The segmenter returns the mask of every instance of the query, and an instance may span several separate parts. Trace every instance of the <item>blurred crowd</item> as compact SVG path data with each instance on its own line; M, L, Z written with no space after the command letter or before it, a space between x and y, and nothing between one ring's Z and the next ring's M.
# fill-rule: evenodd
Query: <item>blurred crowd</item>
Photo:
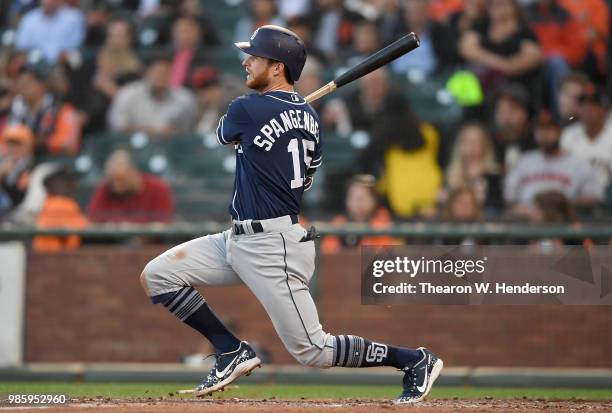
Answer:
M245 92L241 76L224 71L219 56L233 53L238 66L241 57L231 42L245 40L262 24L280 24L296 32L305 41L310 56L296 90L305 95L317 89L331 77L408 32L416 32L422 46L352 85L312 104L319 113L324 138L339 139L356 148L354 162L342 173L323 177L321 206L313 215L327 217L334 223L367 222L378 228L408 219L474 222L485 220L519 220L536 223L569 223L608 219L612 210L612 117L610 113L610 0L226 0L224 7L242 11L227 39L227 28L218 26L213 2L202 0L6 0L0 6L0 220L50 227L60 222L79 228L91 222L172 222L175 212L171 181L140 171L129 150L121 148L110 154L99 183L86 205L79 205L72 196L80 175L52 159L74 159L88 139L100 132L141 133L160 142L182 134L212 134L231 99ZM436 81L444 85L439 101L450 101L461 108L460 120L447 129L418 115L419 102L409 99L411 89ZM329 238L325 246L331 251L352 241ZM57 248L79 242L64 239ZM41 244L53 245L57 240L40 239ZM337 188L345 184L346 192L339 197Z

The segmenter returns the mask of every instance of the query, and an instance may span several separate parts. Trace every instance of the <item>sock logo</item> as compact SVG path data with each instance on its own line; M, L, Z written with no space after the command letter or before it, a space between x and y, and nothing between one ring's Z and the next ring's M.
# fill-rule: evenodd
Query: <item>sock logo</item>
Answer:
M388 349L387 345L373 342L367 347L366 358L366 362L381 362L387 355Z

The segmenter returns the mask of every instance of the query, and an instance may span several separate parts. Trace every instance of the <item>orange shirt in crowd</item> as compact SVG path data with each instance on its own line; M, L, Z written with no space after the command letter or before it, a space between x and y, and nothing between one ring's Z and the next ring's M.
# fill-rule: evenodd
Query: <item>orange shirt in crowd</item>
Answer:
M600 63L605 63L610 22L609 8L604 0L560 0L559 4L571 13L579 23L582 28L582 33L586 40L592 44L592 49ZM589 39L588 34L591 30L595 31L597 38L593 40Z
M376 212L372 218L367 222L373 229L387 229L393 226L393 222L390 212L385 208L381 207ZM358 242L357 246L373 245L377 246L388 245L397 245L402 244L402 241L394 237L383 235L378 236L362 236ZM327 236L322 241L321 248L322 252L327 254L339 252L343 247L343 243L341 237L333 236ZM339 226L350 222L346 216L340 215L335 217L331 222L332 225Z
M56 228L81 229L87 227L87 221L76 201L68 197L56 195L48 195L42 210L37 219L37 229ZM79 247L81 243L80 237L73 235L65 237L45 236L39 236L34 239L33 244L33 248L37 251L53 252L68 249L73 249Z
M463 10L464 4L464 0L430 0L428 8L429 12L429 16L434 20L442 22L448 19L450 15Z
M539 43L546 57L558 55L562 57L572 66L576 66L583 62L587 52L587 45L581 25L572 13L567 10L567 20L563 22L552 20L554 19L547 20L547 15L540 15L541 19L534 20L531 25L531 29L535 32Z
M80 148L80 138L81 132L77 112L70 104L63 104L58 111L53 131L46 139L46 145L48 153L53 154L66 154L73 155L77 154Z

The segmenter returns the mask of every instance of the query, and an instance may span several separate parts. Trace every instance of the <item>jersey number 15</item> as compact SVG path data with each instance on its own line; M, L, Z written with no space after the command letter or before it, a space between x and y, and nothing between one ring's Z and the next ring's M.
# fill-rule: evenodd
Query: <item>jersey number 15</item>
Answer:
M315 144L312 140L302 139L302 144L303 148L305 169L303 175L301 171L299 155L299 148L298 139L294 138L288 143L287 151L291 153L293 166L294 179L291 180L291 189L299 188L303 186L306 172L312 161L312 157L309 156L309 152L314 153L315 148Z

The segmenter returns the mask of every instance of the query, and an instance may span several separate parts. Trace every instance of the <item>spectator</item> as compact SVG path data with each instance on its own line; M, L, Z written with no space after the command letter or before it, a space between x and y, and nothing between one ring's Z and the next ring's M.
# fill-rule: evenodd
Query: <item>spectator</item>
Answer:
M8 121L10 113L10 109L12 100L11 88L7 78L6 83L0 79L0 133L4 128Z
M464 8L449 16L448 22L449 38L453 45L453 53L455 53L458 59L460 59L459 48L459 41L464 33L474 30L478 25L482 25L486 17L487 9L487 0L466 0L465 3Z
M477 198L476 194L468 187L458 187L451 191L445 203L441 205L439 216L442 221L457 224L471 224L481 222L482 216L481 205ZM480 244L486 244L488 240L478 239L471 237L465 238L449 235L436 239L435 243L443 245L457 245L470 246Z
M577 35L585 39L587 44L587 53L586 58L582 65L582 70L586 72L591 77L603 81L608 72L607 57L608 42L610 30L610 12L609 7L604 0L559 0L560 5L570 12L580 24L582 30Z
M561 57L565 63L573 67L578 65L583 61L586 51L586 45L583 38L580 34L580 26L578 22L570 12L560 5L558 0L538 0L529 6L527 10L530 26L536 35L544 56L549 60Z
M453 191L462 187L466 187L472 190L477 199L480 206L493 211L502 209L500 168L496 161L491 137L484 125L476 122L471 122L463 125L458 133L452 154L450 163L446 171L446 190Z
M496 87L505 80L518 81L530 86L537 79L534 71L540 67L542 60L542 53L537 41L535 34L531 31L522 17L522 12L516 0L492 0L488 2L487 13L487 19L473 30L464 33L460 40L459 49L461 55L468 62L476 66L485 89Z
M0 217L4 216L22 202L25 197L28 188L30 176L34 166L34 159L33 155L34 143L34 136L27 126L23 125L10 125L4 129L2 136L2 152L0 158Z
M412 70L417 70L428 75L433 73L438 70L448 67L457 62L457 57L454 53L450 32L446 26L436 22L428 16L428 0L407 0L405 3L406 7L404 11L405 32L414 32L419 36L420 42L420 47L411 52L397 59L391 63L391 67L394 72L398 74L404 74ZM399 37L398 33L395 37Z
M469 223L478 222L481 217L480 203L472 190L466 187L459 187L452 190L443 209L442 218L446 221L460 223Z
M586 53L586 44L582 35L578 21L565 9L558 4L558 0L538 0L527 9L531 28L536 34L545 59L545 80L548 85L549 93L549 102L556 102L560 81L569 71L569 67L575 67L583 61Z
M86 132L99 132L105 130L108 109L121 87L139 78L142 67L140 61L132 49L133 35L131 27L126 20L115 20L109 24L105 42L96 59L96 69L91 86L86 93L80 96L83 120Z
M499 164L506 170L511 169L522 152L532 149L536 147L530 126L530 118L529 97L528 92L525 87L519 84L508 84L501 88L494 106L493 124L494 140L494 146L496 161Z
M107 28L105 39L101 49L98 54L104 56L113 66L113 74L116 76L125 76L141 72L142 67L141 63L134 49L134 37L133 28L127 20L117 19L110 22Z
M279 0L279 13L282 18L288 21L296 18L303 17L308 11L310 7L311 0ZM309 54L310 56L310 49Z
M201 31L197 20L193 18L181 17L174 22L172 29L173 54L171 67L170 80L171 87L185 86L189 83L191 72L194 67L203 65L206 61L205 53L201 45Z
M236 42L244 41L244 39L248 39L257 28L266 25L275 25L284 26L284 21L278 16L278 12L275 0L250 0L250 14L237 22L234 33L234 38Z
M90 202L88 214L91 221L99 223L111 223L128 222L133 223L170 222L174 214L174 201L168 184L159 178L139 171L133 162L128 152L124 150L117 150L110 155L106 163L105 172L105 180L97 186Z
M178 16L194 19L198 22L199 29L201 33L200 42L203 45L207 47L213 47L221 44L221 39L213 21L204 8L203 2L199 0L181 0L178 11Z
M550 191L544 191L535 195L534 201L535 207L530 217L531 222L539 224L545 224L560 223L565 224L575 222L575 213L571 203L562 192L552 190Z
M81 132L77 112L70 104L62 102L50 92L47 79L49 74L48 68L42 61L36 64L30 62L24 67L17 78L16 87L17 94L12 102L9 119L9 123L19 123L27 125L33 133L35 138L35 155L58 155L67 154L72 155L77 153L79 149Z
M343 53L347 58L345 59L347 67L351 67L364 60L365 58L378 51L381 47L378 37L377 27L375 23L364 20L364 21L357 23L354 30L352 47L350 49Z
M428 0L428 13L431 19L439 22L444 23L450 18L450 16L460 11L466 7L464 3L467 3L467 1L461 0Z
M579 121L563 129L561 140L561 147L568 152L580 158L588 160L595 168L598 183L604 187L611 183L612 171L612 118L609 99L601 89L596 88L593 84L589 84L580 98L578 109Z
M21 21L17 31L16 46L17 50L26 51L38 50L49 63L55 63L62 53L73 51L79 48L84 40L85 32L85 24L84 17L78 9L62 5L64 0L41 0L39 7L27 13Z
M381 45L387 45L396 40L398 33L402 33L405 25L403 3L399 0L381 0L379 7L381 15L378 20Z
M322 72L323 68L321 64L318 60L309 57L306 62L303 69L299 80L295 84L296 91L302 96L306 96L320 88L323 84L322 79ZM310 104L315 107L322 101L320 100L316 100Z
M556 114L557 118L562 125L566 126L574 122L578 118L579 97L583 94L586 87L589 83L589 78L581 72L574 72L568 74L562 79L556 105Z
M314 59L324 64L328 63L327 57L316 45L313 41L313 36L311 24L306 17L294 17L288 21L287 28L297 34L299 38L303 41L308 52L308 60Z
M198 113L197 117L198 121L195 130L196 133L201 134L215 133L220 118L224 113L227 108L228 102L225 96L218 71L211 67L197 69L192 76L191 85L197 96L198 100Z
M361 79L357 90L348 95L346 99L333 104L330 101L323 111L322 118L327 127L343 124L348 134L357 131L369 133L370 139L367 154L362 165L367 173L376 173L384 156L384 151L395 144L406 150L421 148L424 144L424 139L419 127L419 122L416 118L408 101L401 93L391 88L388 72L383 68L371 73Z
M604 188L595 177L595 172L588 162L560 149L560 143L561 127L548 112L544 112L539 116L535 129L535 138L539 149L525 153L514 168L507 175L504 194L507 202L512 206L512 210L515 215L529 214L533 206L537 194L546 191L557 191L561 193L573 204L591 206L603 199Z
M346 214L334 217L331 222L334 225L341 226L348 223L353 223L366 224L375 229L385 229L390 228L393 224L391 216L388 210L380 205L379 197L376 191L376 181L374 177L370 175L357 175L350 180L347 188L345 202ZM339 251L343 248L349 248L367 245L389 245L400 244L399 240L389 236L372 236L358 237L354 236L338 237L329 236L324 238L321 247L324 253L335 253Z
M361 20L361 16L348 10L344 5L344 0L315 0L316 6L309 17L312 22L314 29L314 42L317 48L324 53L328 61L335 62L338 60L338 53L348 47L352 43L354 24Z
M36 221L36 227L39 229L56 228L81 229L87 227L87 221L73 195L78 177L72 172L64 168L60 168L46 177L44 183L47 195L41 211ZM37 251L54 252L69 249L75 249L81 245L81 240L79 236L75 235L70 235L65 237L47 236L38 236L33 239L33 248Z
M87 48L97 49L102 46L107 36L107 28L111 21L112 15L112 6L107 1L93 0L89 6L84 9L86 24L86 32L84 42L84 46Z
M38 7L38 1L31 1L11 0L0 2L0 22L4 26L9 26L14 27L22 18L26 13Z
M164 11L165 2L162 0L141 0L138 2L138 6L136 10L136 14L141 18L145 19L152 16L163 14L165 10ZM124 3L130 3L130 1L121 0Z
M334 127L340 123L348 123L350 133L359 132L365 133L363 141L365 146L355 166L360 170L382 177L381 184L393 213L402 217L409 217L418 212L424 212L434 206L442 177L437 161L439 145L439 134L433 126L418 119L404 96L390 87L388 72L383 68L369 74L360 80L358 89L341 102L333 105L330 101L323 110L322 119L326 127ZM334 191L330 186L329 191Z
M131 83L121 88L112 103L109 113L109 125L112 130L120 132L140 132L155 136L165 137L178 133L185 133L194 129L196 101L194 94L182 87L170 88L170 73L171 65L168 59L158 56L147 69L145 79Z
M537 225L549 225L553 224L567 226L573 224L576 220L575 212L571 203L564 194L558 191L553 190L538 193L535 197L534 202L534 208L531 210L528 218L531 223ZM573 245L580 245L581 243L574 240L565 240L558 238L543 238L531 242L530 250L549 252L566 244ZM588 244L590 240L583 240Z

